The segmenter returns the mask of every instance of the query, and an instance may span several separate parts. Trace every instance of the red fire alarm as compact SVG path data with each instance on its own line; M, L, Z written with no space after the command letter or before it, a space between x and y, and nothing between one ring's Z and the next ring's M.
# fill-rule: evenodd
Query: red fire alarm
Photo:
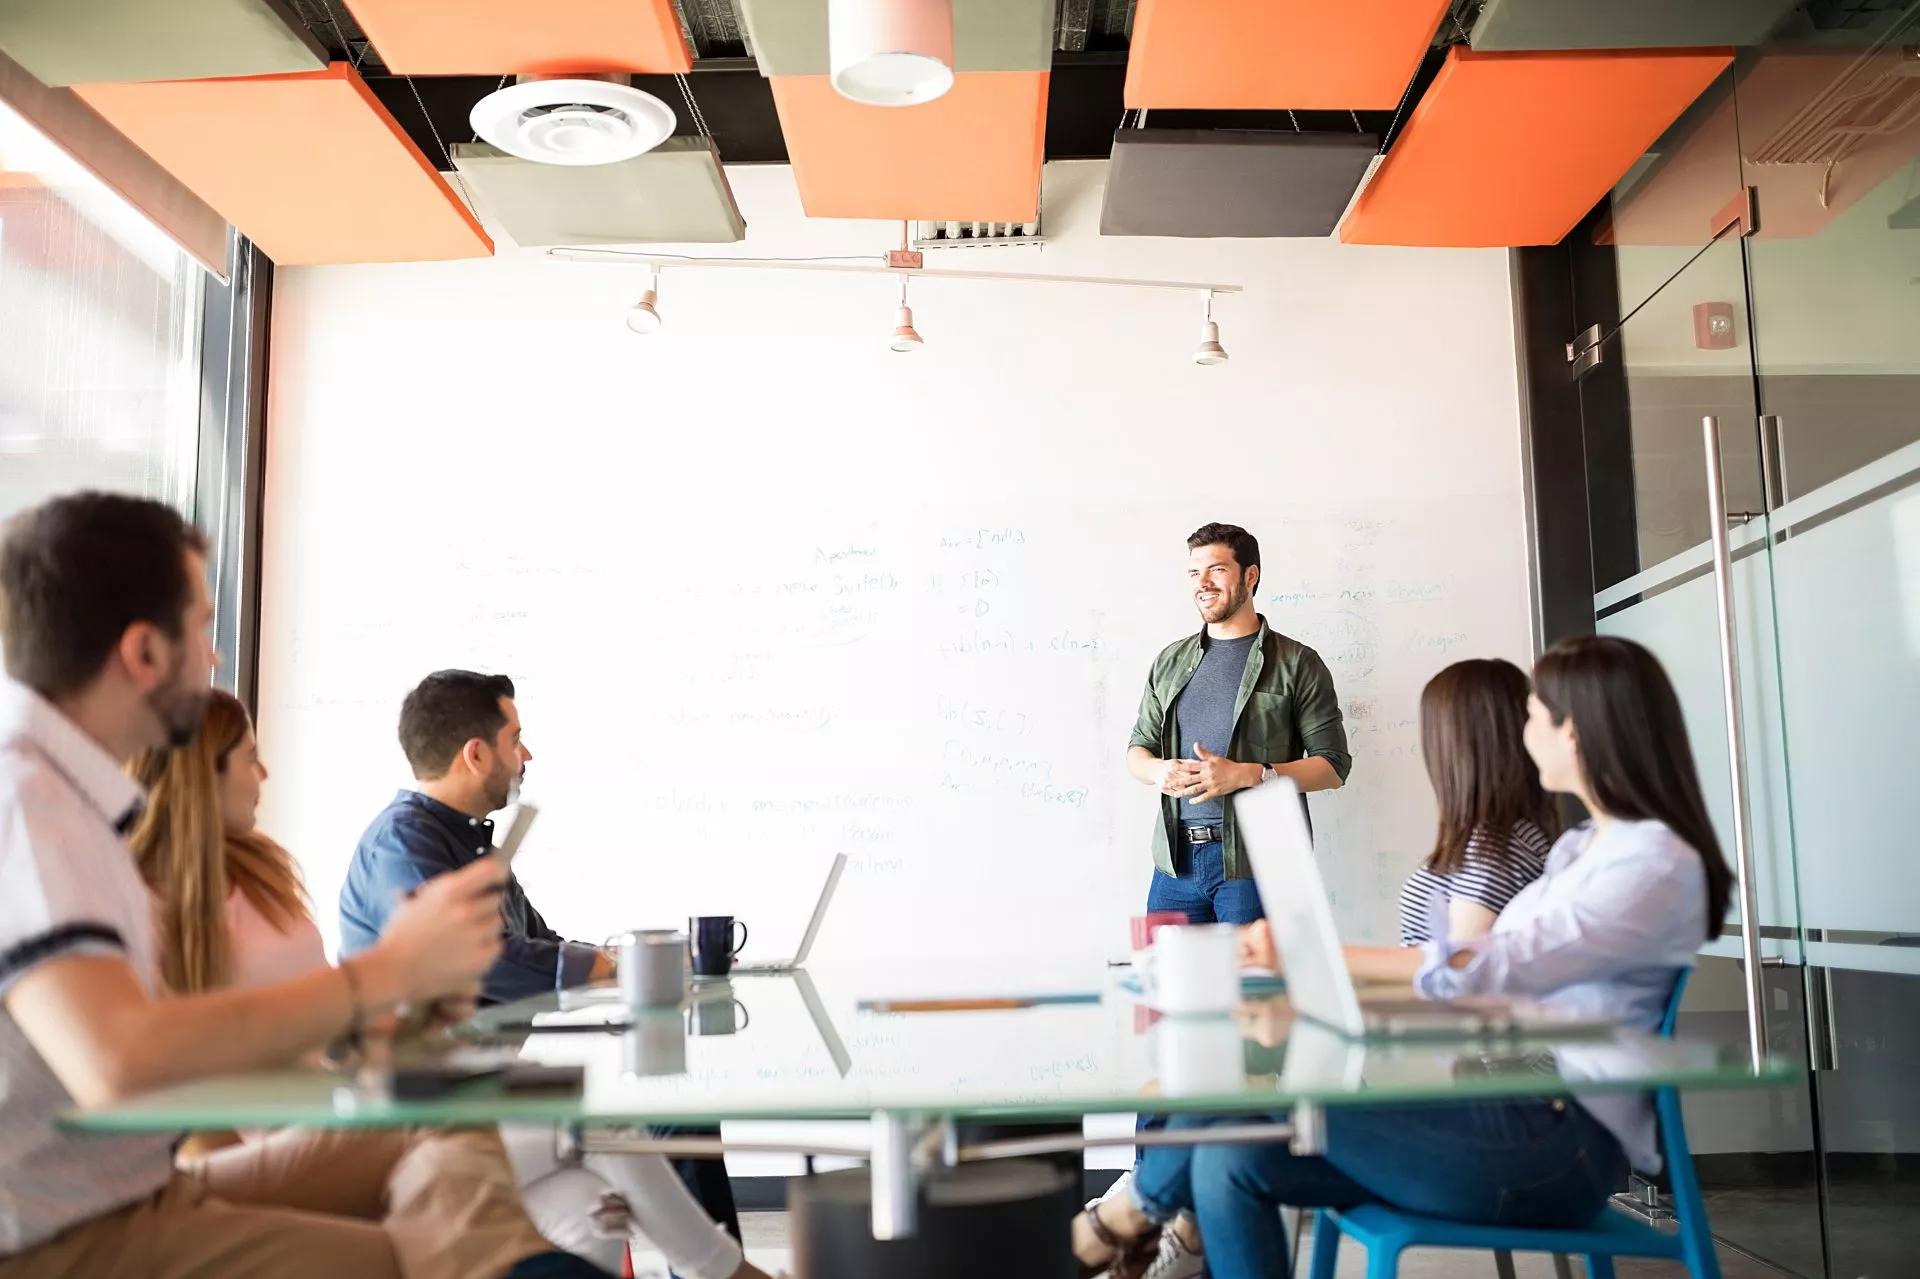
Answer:
M1702 350L1726 350L1736 346L1734 307L1728 302L1702 302L1693 307L1695 345Z

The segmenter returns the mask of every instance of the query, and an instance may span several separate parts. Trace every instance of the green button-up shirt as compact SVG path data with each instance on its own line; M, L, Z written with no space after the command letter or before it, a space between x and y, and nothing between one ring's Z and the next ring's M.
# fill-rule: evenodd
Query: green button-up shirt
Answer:
M1352 766L1341 710L1329 670L1315 650L1269 628L1262 616L1257 641L1249 655L1236 698L1230 756L1234 761L1274 764L1314 757L1325 758L1344 782ZM1129 746L1146 748L1162 759L1182 757L1182 744L1178 741L1174 703L1201 661L1206 641L1206 630L1166 647L1153 662ZM1162 794L1154 834L1154 862L1161 871L1178 874L1173 852L1180 845L1180 800ZM1225 875L1230 878L1252 877L1237 847L1232 796L1226 797L1223 845Z

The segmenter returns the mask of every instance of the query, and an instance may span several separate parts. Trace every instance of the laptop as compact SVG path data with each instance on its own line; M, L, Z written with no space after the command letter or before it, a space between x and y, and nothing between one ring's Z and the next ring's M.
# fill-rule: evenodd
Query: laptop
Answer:
M848 861L847 854L841 853L836 855L830 868L806 930L797 951L791 959L785 961L736 963L732 966L731 975L758 975L788 973L802 968L806 962Z
M1248 858L1283 966L1288 997L1296 1014L1354 1038L1452 1037L1492 1034L1598 1034L1612 1031L1612 1022L1561 1012L1530 1000L1501 997L1438 1001L1399 996L1362 998L1347 967L1295 784L1282 777L1233 796L1235 823L1241 846Z

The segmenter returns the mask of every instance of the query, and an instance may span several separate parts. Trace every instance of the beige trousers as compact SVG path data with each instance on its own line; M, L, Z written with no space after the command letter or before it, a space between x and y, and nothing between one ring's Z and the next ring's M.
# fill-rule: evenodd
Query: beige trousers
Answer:
M262 1141L220 1149L189 1165L152 1197L82 1224L27 1252L0 1260L0 1279L52 1279L56 1276L125 1276L131 1279L186 1279L197 1276L273 1279L387 1279L497 1279L522 1258L554 1250L529 1221L496 1131L401 1130L345 1131L292 1128L277 1132Z

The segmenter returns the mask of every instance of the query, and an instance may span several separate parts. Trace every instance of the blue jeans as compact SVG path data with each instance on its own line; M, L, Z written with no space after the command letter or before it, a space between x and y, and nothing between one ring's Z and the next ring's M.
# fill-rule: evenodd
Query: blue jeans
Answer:
M1227 879L1224 874L1224 847L1218 841L1187 846L1184 875L1170 876L1156 867L1150 884L1146 912L1176 911L1185 913L1191 923L1202 924L1219 922L1240 925L1253 923L1264 916L1256 884L1252 879ZM1165 1116L1142 1114L1136 1120L1136 1132L1164 1127ZM1175 849L1176 866L1181 865L1179 848Z
M1185 873L1175 877L1155 868L1147 899L1147 912L1183 911L1194 924L1221 922L1239 924L1253 923L1264 916L1256 885L1252 879L1225 879L1222 844L1215 842L1190 846L1186 853ZM1175 849L1176 865L1182 851Z
M1339 1209L1380 1201L1423 1214L1485 1224L1542 1227L1578 1226L1590 1223L1625 1177L1626 1163L1615 1137L1576 1103L1529 1100L1386 1107L1332 1107L1327 1110L1325 1156L1296 1156L1285 1145L1160 1147L1145 1150L1134 1171L1133 1194L1149 1218L1164 1222L1184 1208L1195 1211L1211 1273L1218 1279L1285 1279L1291 1265L1278 1206ZM1230 1119L1184 1116L1172 1120L1171 1129L1200 1128Z

